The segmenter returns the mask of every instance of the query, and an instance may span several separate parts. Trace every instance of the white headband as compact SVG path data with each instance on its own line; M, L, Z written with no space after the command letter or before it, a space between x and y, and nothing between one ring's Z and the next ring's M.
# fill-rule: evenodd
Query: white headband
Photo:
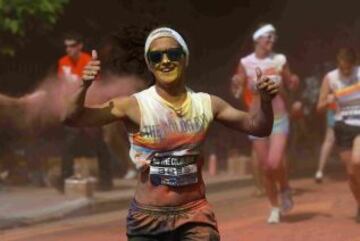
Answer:
M165 27L161 27L154 30L149 34L146 40L145 45L145 50L144 55L146 63L149 65L148 57L147 56L151 43L156 39L164 37L170 37L176 40L182 48L185 53L186 61L186 65L188 65L189 61L189 50L187 45L185 41L181 35L173 29Z
M255 32L253 35L253 40L255 41L262 36L270 32L275 32L276 30L274 26L270 24L268 24L266 25L261 27L257 30Z

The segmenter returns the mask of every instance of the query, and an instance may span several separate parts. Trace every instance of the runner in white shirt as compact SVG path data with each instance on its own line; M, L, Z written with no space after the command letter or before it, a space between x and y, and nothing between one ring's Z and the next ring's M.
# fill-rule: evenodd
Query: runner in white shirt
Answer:
M255 48L253 53L241 59L239 64L237 73L233 78L233 92L236 98L243 93L245 102L250 110L259 105L259 94L255 87L256 81L256 74L255 69L259 68L274 81L280 84L280 94L273 99L272 104L274 111L274 123L271 136L264 138L250 137L256 157L254 161L258 161L264 177L264 181L265 189L271 205L271 211L268 219L268 223L279 223L281 211L284 213L292 209L293 205L284 156L287 143L289 128L289 123L286 100L286 94L285 90L295 90L299 83L298 77L291 72L286 59L285 55L273 52L273 47L277 37L275 27L269 23L260 27L253 35L253 39ZM281 207L278 199L279 190L281 199Z
M278 85L273 81L262 75L261 70L257 70L257 89L260 96L258 107L253 109L251 113L247 113L234 108L220 98L206 93L197 93L190 90L186 85L186 78L185 71L189 61L189 50L185 41L175 30L168 28L159 28L152 31L147 38L145 46L145 59L151 72L155 79L155 85L130 97L122 98L115 98L100 106L84 106L84 101L87 91L100 69L100 63L93 52L93 59L85 69L83 76L84 83L71 99L65 119L66 123L76 126L94 126L103 125L116 121L123 121L128 131L131 145L130 152L131 157L139 171L139 175L135 195L130 207L127 219L127 233L130 241L148 241L152 240L165 241L173 240L202 241L216 241L220 240L215 217L210 204L206 201L205 192L205 186L202 176L202 169L204 162L202 145L205 140L207 131L212 121L218 121L229 127L250 134L260 136L269 136L273 122L273 110L271 102L278 92Z
M335 118L335 126L334 128L336 143L340 150L340 156L346 166L350 188L357 203L357 210L356 221L360 224L360 66L356 66L356 60L357 62L355 51L349 48L344 48L339 51L337 56L338 68L328 73L324 78L320 92L320 95L317 108L320 110L326 110L329 104L335 102L337 107Z

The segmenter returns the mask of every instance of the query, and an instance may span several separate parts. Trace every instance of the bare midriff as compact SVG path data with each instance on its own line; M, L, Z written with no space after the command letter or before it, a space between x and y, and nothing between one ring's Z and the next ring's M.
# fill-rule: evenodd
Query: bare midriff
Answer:
M194 201L205 198L205 185L201 173L201 167L199 167L198 182L195 184L179 187L174 187L163 185L158 185L156 186L152 184L149 177L149 173L148 169L142 172L139 176L135 193L135 200L139 203L145 205L161 207L167 207L180 206L188 203Z

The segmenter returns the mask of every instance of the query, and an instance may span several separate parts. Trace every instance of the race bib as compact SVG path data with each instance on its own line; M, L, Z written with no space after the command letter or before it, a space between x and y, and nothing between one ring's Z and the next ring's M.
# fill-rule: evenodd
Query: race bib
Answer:
M149 172L151 183L156 186L159 185L175 186L173 187L184 186L194 184L198 182L198 168L196 164L196 161L198 157L197 155L173 156L172 155L162 156L161 154L157 154L151 159L150 168L150 174Z

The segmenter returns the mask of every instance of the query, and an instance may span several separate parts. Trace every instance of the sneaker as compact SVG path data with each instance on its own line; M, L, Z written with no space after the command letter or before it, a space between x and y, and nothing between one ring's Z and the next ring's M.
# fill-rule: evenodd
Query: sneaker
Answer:
M129 169L124 177L124 179L128 180L133 179L137 176L137 172L133 169Z
M292 197L292 190L289 188L288 188L283 191L282 191L280 195L281 199L281 213L284 214L288 212L293 209L294 203Z
M322 183L323 179L323 173L321 171L317 171L315 177L316 184L317 183Z
M271 208L270 214L268 220L267 219L268 224L276 224L280 223L280 208L276 207L272 207L274 208Z
M9 175L9 171L7 170L0 172L0 180L4 180L3 181L7 179Z
M265 196L265 191L261 189L256 188L253 192L252 195L252 196L257 198Z

